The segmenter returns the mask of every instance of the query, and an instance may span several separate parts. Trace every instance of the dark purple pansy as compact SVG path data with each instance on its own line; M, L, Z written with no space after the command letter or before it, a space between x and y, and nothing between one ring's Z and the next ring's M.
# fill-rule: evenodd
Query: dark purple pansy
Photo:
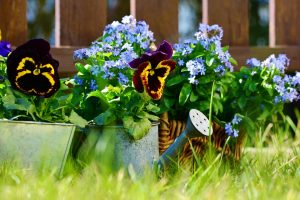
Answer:
M8 78L13 88L21 91L27 94L45 97L49 97L55 93L60 87L60 82L57 70L59 63L53 58L49 52L50 50L50 46L48 42L42 39L33 39L18 47L8 56L7 63L7 72Z
M12 51L11 46L11 44L5 41L0 41L0 55L4 57L7 57L10 52Z
M156 51L145 53L141 57L134 60L129 63L132 68L137 69L134 74L133 78L133 82L135 89L139 92L143 92L145 88L145 90L153 99L157 100L161 98L163 90L165 84L165 80L172 70L173 71L176 65L175 61L169 59L172 57L173 51L171 45L167 41L163 41L162 43Z

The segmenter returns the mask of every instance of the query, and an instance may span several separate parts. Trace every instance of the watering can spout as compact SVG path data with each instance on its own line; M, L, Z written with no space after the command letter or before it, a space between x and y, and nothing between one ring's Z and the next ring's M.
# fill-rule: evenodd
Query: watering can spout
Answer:
M162 154L158 160L158 166L161 168L165 168L174 162L184 146L189 139L196 137L206 137L213 132L209 130L209 121L205 115L201 112L195 109L191 109L189 113L189 116L187 122L186 128L179 136L169 148Z

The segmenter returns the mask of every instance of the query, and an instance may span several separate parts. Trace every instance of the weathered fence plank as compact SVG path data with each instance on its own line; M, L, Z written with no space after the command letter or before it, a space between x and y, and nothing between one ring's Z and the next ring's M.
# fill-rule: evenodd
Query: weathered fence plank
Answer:
M269 30L270 42L270 46L281 45L300 45L300 8L300 0L270 0L269 6L270 12L270 21Z
M130 4L131 8L131 14L139 20L145 20L149 24L150 28L154 33L154 37L156 38L156 43L158 44L164 39L172 43L177 42L178 40L178 0L131 0Z
M0 27L2 34L2 39L5 40L9 41L12 45L16 46L21 44L25 42L27 38L27 19L26 15L27 11L27 1L23 0L0 0Z
M56 48L51 48L51 53L53 57L54 58L59 61L59 66L58 70L60 77L69 77L75 74L77 71L74 64L73 57L73 52L80 48L74 47L54 47Z
M106 24L107 16L107 4L106 0L84 0L86 1L78 0L56 0L56 39L56 46L62 45L83 46L88 45L102 34L103 29Z
M248 0L203 0L203 22L209 24L218 24L223 27L224 32L223 43L227 45L243 46L247 46L249 43L249 22L248 17L249 9Z
M120 0L115 2L117 2L117 3L110 7L109 5L108 8L109 12L107 14L107 23L110 23L114 21L119 21L121 20L123 16L131 14L130 13L130 0Z

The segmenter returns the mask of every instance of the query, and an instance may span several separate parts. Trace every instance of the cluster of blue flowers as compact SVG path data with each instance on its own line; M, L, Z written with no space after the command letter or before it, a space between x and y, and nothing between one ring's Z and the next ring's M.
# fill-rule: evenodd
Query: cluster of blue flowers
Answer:
M277 91L278 95L274 97L274 103L288 103L296 101L300 99L300 73L298 72L297 71L295 76L293 76L285 74L285 71L288 66L290 61L285 54L279 54L277 58L274 54L273 54L263 61L262 62L255 58L248 59L246 62L249 67L253 68L257 67L261 69L265 68L270 71L274 70L278 72L276 76L275 74L272 80L274 89ZM266 87L273 87L269 84L265 84ZM252 75L256 74L256 71L253 71Z
M284 103L288 103L300 100L300 92L299 94L300 88L300 74L298 71L295 76L287 75L286 75L282 78L281 76L275 75L273 79L273 81L275 84L275 90L280 94L276 96L275 95L274 102L276 104L281 102Z
M186 64L187 70L188 70L190 74L189 81L192 84L197 84L199 83L197 79L196 81L196 77L199 73L201 75L205 75L206 68L204 63L205 63L203 59L201 58L196 58L196 59L188 61Z
M239 130L237 128L239 127L237 127L240 123L242 120L242 118L236 114L235 113L234 117L231 122L225 124L225 131L228 136L237 137L238 137Z
M202 53L208 54L216 58L215 63L220 63L213 65L213 71L220 76L224 75L226 71L233 71L233 67L230 61L231 56L228 51L222 48L221 44L221 40L223 36L223 31L221 27L217 25L210 26L205 24L200 24L198 30L195 34L196 39L192 40L186 40L180 43L174 45L174 49L179 56L177 62L180 67L186 66L190 74L189 80L191 84L198 84L197 75L205 75L207 66L201 57L205 57ZM192 54L194 55L195 59L191 60L185 60ZM197 54L197 52L200 48L202 51ZM200 56L201 59L199 59L199 54Z
M286 55L284 54L279 54L277 58L275 58L277 57L273 54L269 56L266 60L261 63L263 67L264 66L269 67L274 67L278 69L281 73L284 73L286 68L287 67L289 66L289 62L290 62Z
M289 60L285 54L279 54L277 58L275 58L277 57L273 54L268 57L268 58L261 62L261 61L255 58L251 58L246 61L246 64L250 67L259 67L264 68L262 67L274 68L278 69L281 73L284 73L286 69L289 65L290 60Z
M135 18L131 16L124 16L121 22L115 21L105 27L102 37L94 42L92 44L89 48L80 49L74 52L74 60L84 60L91 61L91 71L92 75L97 76L101 76L107 79L117 79L120 84L123 85L128 83L131 75L130 70L129 62L136 58L142 53L149 49L151 42L154 42L153 33L149 29L149 25L146 24L146 22L142 21L137 22ZM102 60L103 64L99 65L99 60ZM91 88L96 88L91 82ZM109 59L105 59L105 55L109 57Z
M204 24L200 24L199 27L198 32L195 33L195 36L198 42L199 41L201 43L204 48L208 50L210 47L210 45L214 43L217 46L221 46L221 40L223 36L223 32L222 28L218 25L211 25L211 26Z
M247 58L246 64L247 66L252 67L260 67L261 65L261 63L258 59L254 58L249 58L248 60Z

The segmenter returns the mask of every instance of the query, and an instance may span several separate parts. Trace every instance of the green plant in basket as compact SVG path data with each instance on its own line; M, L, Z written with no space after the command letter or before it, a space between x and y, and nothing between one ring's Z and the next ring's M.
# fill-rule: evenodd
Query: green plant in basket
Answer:
M223 111L222 99L228 89L228 85L233 78L231 73L233 70L233 64L237 63L231 56L228 51L228 47L221 47L221 41L224 31L217 25L208 26L210 25L200 24L199 29L195 34L196 39L192 40L187 40L181 43L174 45L175 52L173 58L177 63L177 67L167 81L163 99L162 100L160 106L162 112L168 111L172 118L185 120L189 110L193 108L197 109L203 112L208 116L210 108L210 101L212 91L213 93L213 114L215 117L218 113Z
M283 111L284 105L285 104L300 100L300 73L298 72L294 75L290 75L286 73L286 69L289 64L289 60L285 55L281 54L277 56L272 55L262 62L254 58L247 60L247 66L243 66L240 70L234 73L235 78L232 82L225 98L226 100L224 104L226 108L221 118L227 121L232 121L225 125L225 129L227 134L234 137L238 136L239 130L247 131L247 135L253 136L258 130L268 122L272 122L273 118L279 115L284 119L285 115Z
M74 57L77 61L76 66L78 72L70 83L74 84L74 89L72 102L79 114L89 121L93 122L98 125L122 124L132 138L136 139L140 139L148 132L151 127L151 121L158 121L156 114L159 110L155 101L161 98L165 80L167 76L175 67L175 62L170 60L172 53L172 48L165 40L156 51L151 51L150 47L153 41L153 33L149 30L149 26L143 21L137 21L131 16L125 16L120 23L116 21L106 26L102 37L93 42L90 47L78 50L74 52Z

